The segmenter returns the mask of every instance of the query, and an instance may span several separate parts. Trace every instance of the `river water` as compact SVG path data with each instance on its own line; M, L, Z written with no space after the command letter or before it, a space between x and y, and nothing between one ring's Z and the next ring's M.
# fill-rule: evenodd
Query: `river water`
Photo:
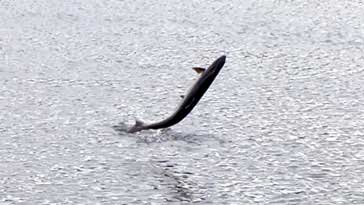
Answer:
M0 204L343 204L364 204L364 38L364 2L357 0L328 0L222 1L208 0L179 1L101 0L81 1L33 0L0 0ZM198 76L191 68L195 66L207 66L222 54L227 55L227 62L211 87L190 115L183 121L170 129L129 134L124 132L125 127L133 124L135 117L150 122L160 120L172 113L182 96Z

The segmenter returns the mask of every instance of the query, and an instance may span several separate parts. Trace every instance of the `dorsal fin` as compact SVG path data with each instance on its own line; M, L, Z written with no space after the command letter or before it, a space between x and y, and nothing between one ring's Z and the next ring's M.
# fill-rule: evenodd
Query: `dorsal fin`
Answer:
M196 67L191 68L196 71L196 72L200 74L201 73L203 73L206 69L205 68L197 67Z

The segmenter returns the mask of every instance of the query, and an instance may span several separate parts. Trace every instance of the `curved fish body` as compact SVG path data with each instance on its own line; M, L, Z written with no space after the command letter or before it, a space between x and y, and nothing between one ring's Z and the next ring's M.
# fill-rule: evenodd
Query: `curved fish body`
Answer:
M174 113L167 118L161 121L149 124L144 123L141 121L137 120L134 126L133 126L126 132L131 133L137 132L142 130L167 128L176 124L183 120L193 109L208 89L224 65L225 63L226 56L222 56L217 59L204 71L202 73L195 83L191 88L180 104L177 108Z

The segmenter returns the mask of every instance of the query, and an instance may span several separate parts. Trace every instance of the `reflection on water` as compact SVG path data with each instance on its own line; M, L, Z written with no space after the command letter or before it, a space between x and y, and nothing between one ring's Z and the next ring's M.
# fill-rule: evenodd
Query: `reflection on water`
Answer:
M143 131L136 133L127 133L128 127L129 127L125 122L121 122L116 125L112 126L112 127L119 135L123 137L128 136L133 136L139 140L136 142L151 143L160 143L168 141L182 141L186 143L194 144L198 145L205 144L209 142L213 141L217 143L224 143L224 141L211 134L186 133L174 131L172 128L168 128L157 130L149 130Z

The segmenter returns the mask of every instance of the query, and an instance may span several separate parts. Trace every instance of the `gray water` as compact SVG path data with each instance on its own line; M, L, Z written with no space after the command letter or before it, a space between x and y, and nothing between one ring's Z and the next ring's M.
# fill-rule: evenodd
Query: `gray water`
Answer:
M364 45L364 3L354 0L292 1L216 1L212 0L176 1L133 1L101 0L83 1L33 0L0 0L0 204L344 204L364 204ZM193 111L185 120L170 129L159 131L145 131L135 134L126 134L123 130L138 118L150 122L160 120L171 114L182 96L198 76L191 68L195 66L207 66L222 54L227 54L227 62L212 86Z

